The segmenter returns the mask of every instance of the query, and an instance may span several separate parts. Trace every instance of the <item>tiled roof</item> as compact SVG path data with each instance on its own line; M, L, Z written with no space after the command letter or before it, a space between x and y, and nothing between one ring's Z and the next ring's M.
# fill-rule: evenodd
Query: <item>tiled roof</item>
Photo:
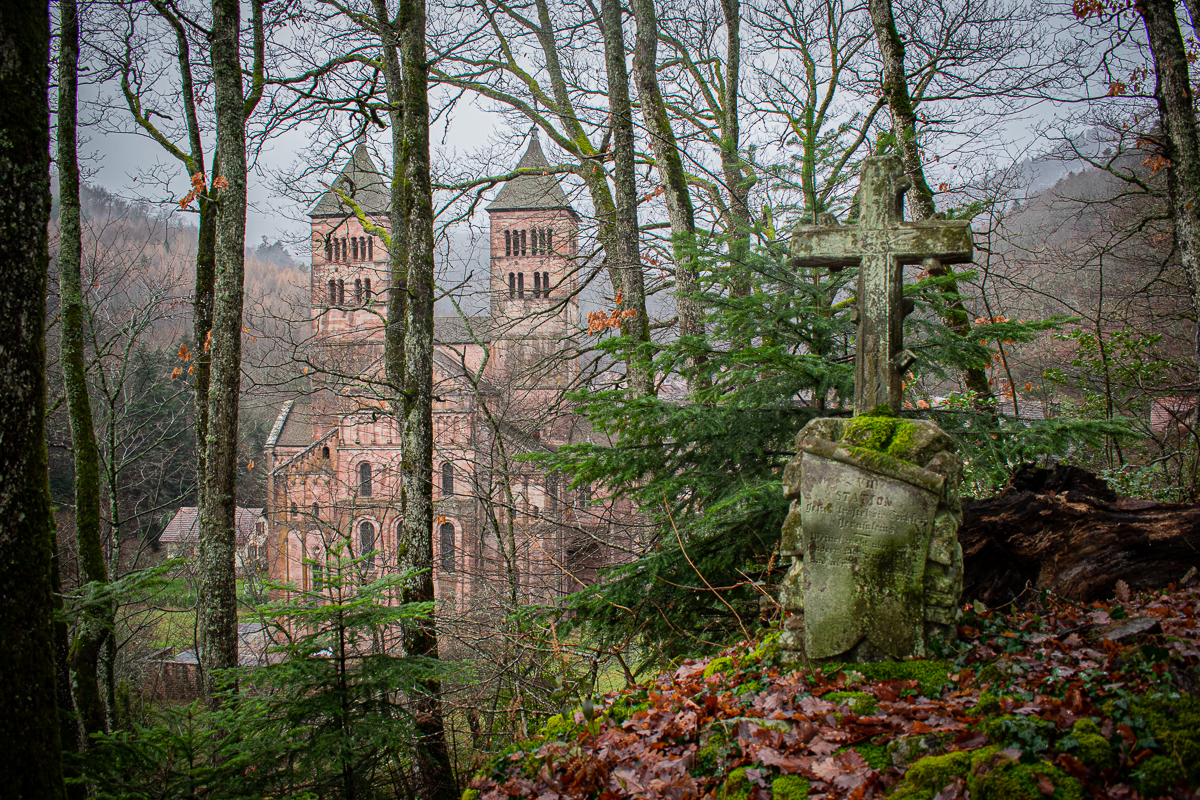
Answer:
M487 206L487 211L544 209L571 209L568 200L559 183L557 176L552 174L529 174L521 175L506 182L497 195L496 199ZM535 132L532 136L527 150L516 169L544 169L549 167Z
M435 343L445 345L471 344L475 342L468 333L467 321L469 321L471 331L479 342L485 343L490 340L492 321L489 316L474 316L465 321L461 316L434 316L434 337Z
M354 211L332 189L337 190L351 198L368 214L387 214L390 206L390 187L388 181L374 164L364 142L359 142L354 148L351 158L331 186L320 198L309 213L310 217L351 215Z
M198 509L194 507L181 507L168 524L159 538L159 542L168 543L193 542L198 540ZM236 541L239 546L246 543L254 534L256 522L262 518L263 508L236 508Z
M281 411L282 427L272 445L282 447L306 447L312 444L314 432L311 403L300 401L294 401L292 405L286 407Z

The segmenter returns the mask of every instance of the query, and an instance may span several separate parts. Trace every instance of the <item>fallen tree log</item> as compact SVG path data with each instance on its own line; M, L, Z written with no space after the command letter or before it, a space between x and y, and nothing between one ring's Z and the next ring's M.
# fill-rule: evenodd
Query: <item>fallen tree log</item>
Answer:
M1081 603L1113 596L1118 579L1135 589L1160 588L1183 578L1190 568L1200 566L1200 504L1172 504L1118 497L1101 478L1073 466L1051 468L1023 467L999 495L983 500L963 500L964 519L959 534L964 554L964 601L980 600L990 608L1032 597L1044 590Z

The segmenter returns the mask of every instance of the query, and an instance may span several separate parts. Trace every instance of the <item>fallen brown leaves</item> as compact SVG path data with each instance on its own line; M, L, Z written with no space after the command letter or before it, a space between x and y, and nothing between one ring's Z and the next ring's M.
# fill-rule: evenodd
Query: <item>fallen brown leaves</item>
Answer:
M1102 709L1106 699L1167 687L1172 680L1194 680L1200 657L1200 594L1194 588L1137 597L1122 585L1117 602L1086 605L1046 601L1020 614L966 614L948 684L939 697L922 697L916 680L867 680L853 668L785 670L769 659L750 659L752 646L744 643L721 654L729 666L705 678L706 661L688 661L649 685L610 694L597 703L591 720L576 712L575 727L563 742L539 740L496 761L469 784L481 800L593 798L612 800L619 798L720 798L728 774L742 767L749 800L771 798L771 780L778 775L800 775L810 781L810 797L864 800L881 797L903 777L903 768L893 765L882 746L912 736L937 743L934 752L969 751L993 744L980 729L976 707L986 690L1002 715L1051 723L1062 732L1084 717L1099 719L1102 733L1119 744L1119 764L1100 774L1066 751L1038 754L1080 780L1090 797L1135 799L1139 796L1122 780L1148 754L1147 745L1126 723L1107 717ZM1107 624L1126 618L1154 618L1161 633L1120 642L1096 636ZM856 714L840 692L869 694L868 713ZM967 796L961 781L954 781L936 796L944 800ZM1017 760L1030 754L1007 744L994 758ZM1049 797L1056 792L1051 780L1038 777L1037 790Z

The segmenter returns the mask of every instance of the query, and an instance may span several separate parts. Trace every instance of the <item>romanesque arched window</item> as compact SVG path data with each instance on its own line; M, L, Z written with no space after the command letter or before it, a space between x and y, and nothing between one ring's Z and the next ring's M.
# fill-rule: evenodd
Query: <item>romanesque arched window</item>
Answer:
M367 557L366 563L368 567L375 567L375 527L370 521L363 521L359 527L359 535L360 555L365 554Z
M315 503L311 504L311 509L312 519L315 521L319 520L319 516L320 508L319 504Z
M337 305L345 305L345 293L344 280L340 279L337 281L338 293L338 298Z
M332 243L330 238L327 234L324 238L324 243L325 259L328 263L328 261L332 260Z
M516 277L514 272L510 272L508 278L509 276L509 297L514 299L516 291Z
M367 258L369 261L373 261L373 240L374 238L372 234L366 238L367 250Z
M355 279L355 305L362 305L363 301L363 284L361 279Z
M355 261L359 260L359 241L357 237L350 237L351 253L351 260Z
M541 274L535 271L533 275L534 280L533 295L534 298L538 298L541 293Z
M348 242L346 238L342 238L341 243L341 261L348 261Z
M441 468L442 488L443 496L447 497L451 497L455 495L454 484L454 473L453 464L448 461L443 463Z
M548 272L542 272L542 296L546 298L550 297L549 292L549 277Z
M538 256L540 251L540 234L539 229L531 229L531 255Z
M335 279L330 279L328 282L328 301L330 305L337 305L337 285Z
M524 277L523 273L517 273L517 294L518 298L524 298Z
M364 297L365 301L370 302L372 295L371 282L370 278L364 278Z
M372 494L372 470L370 462L361 462L358 469L359 475L359 495L363 497L370 497Z
M526 255L527 233L524 229L520 231L520 241L521 239L520 253L522 256Z
M505 243L505 256L512 256L513 252L512 232L508 230L504 231Z
M321 451L321 455L322 459L327 460L330 458L330 448L327 446L323 446Z
M546 232L546 250L548 254L553 254L553 232L551 228L547 228L545 232Z
M439 533L440 535L440 562L442 571L446 573L453 573L456 567L455 560L455 526L449 522L445 522L440 527Z

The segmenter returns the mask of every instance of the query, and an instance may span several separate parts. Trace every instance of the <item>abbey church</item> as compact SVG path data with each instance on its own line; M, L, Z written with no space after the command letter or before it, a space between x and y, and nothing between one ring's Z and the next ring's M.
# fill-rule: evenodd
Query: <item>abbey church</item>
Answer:
M580 364L574 354L580 330L576 280L579 221L555 175L532 173L506 182L486 209L490 219L488 314L436 317L434 362L435 584L440 612L487 609L500 594L520 593L519 602L548 602L589 585L624 547L613 547L614 537L626 537L630 510L541 471L522 456L590 439L591 430L564 402L564 390L577 384ZM388 185L361 142L331 187L311 209L311 332L304 356L312 385L306 396L284 403L267 441L269 570L272 581L310 588L320 582L321 561L334 541L347 543L355 554L373 553L374 568L394 565L400 512L400 436L382 389L384 325L389 287L387 248L369 228L388 229ZM537 170L548 165L535 135L517 167ZM342 197L352 197L372 225L364 226Z

